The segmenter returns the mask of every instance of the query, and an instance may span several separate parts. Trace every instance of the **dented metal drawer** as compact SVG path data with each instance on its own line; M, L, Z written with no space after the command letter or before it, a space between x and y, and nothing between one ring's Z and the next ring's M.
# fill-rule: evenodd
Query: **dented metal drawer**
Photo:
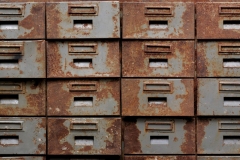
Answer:
M115 1L109 2L98 2L96 1L88 2L64 2L48 3L46 4L47 16L47 39L61 39L92 38L120 38L120 15L119 2Z
M125 145L124 152L126 154L195 154L195 121L191 118L187 119L157 118L139 118L137 119L131 119L125 120L124 139L124 147Z
M59 154L64 155L121 155L121 118L48 118L48 142L52 142L48 144L48 154L53 155Z
M181 77L194 77L194 68L195 70L194 61L194 41L122 41L122 60L123 58L122 71L123 77Z
M122 97L122 115L125 116L194 116L194 83L193 79L122 79L121 89Z
M197 158L194 156L124 156L124 160L194 160Z
M240 111L240 79L220 79L200 78L202 79L198 79L197 104L198 111L198 115L239 115Z
M196 5L197 19L197 23L196 28L197 26L197 38L200 39L239 39L240 37L240 13L239 6L240 8L240 3L232 3L228 2L218 3L208 2L210 3L204 2L206 3L197 3Z
M197 153L200 154L239 154L240 146L240 118L199 118L197 122Z
M164 2L138 2L134 3L123 3L123 39L129 39L133 38L136 39L194 39L194 3L190 3L174 2L170 3Z
M45 114L46 102L46 87L45 80L39 79L13 79L8 80L4 79L6 80L0 80L0 115L5 116L24 116L22 115L29 116L44 116Z
M18 157L20 156L16 157L10 156L12 157L0 157L0 160L46 160L46 158L44 157L36 157L38 156L34 157L30 156L26 157Z
M0 154L45 154L46 152L46 119L44 118L24 118L16 117L6 118L1 117L0 120Z
M39 3L29 2L27 3L0 3L0 39L44 39L45 37L45 3Z
M240 158L240 156L199 156L198 155L197 160L239 160Z
M240 42L232 41L203 41L199 41L197 45L197 76L200 77L238 77L240 74Z
M49 78L54 77L96 77L120 77L120 58L119 45L119 41L78 41L76 42L72 41L70 42L48 42L47 49L48 54L47 55L47 70Z
M1 41L0 44L0 78L44 78L46 77L46 73L45 48L45 41Z
M86 79L84 80L48 80L47 87L48 99L47 97L48 107L48 115L55 115L59 116L68 115L92 115L96 116L105 115L120 115L120 79L92 79L90 80Z

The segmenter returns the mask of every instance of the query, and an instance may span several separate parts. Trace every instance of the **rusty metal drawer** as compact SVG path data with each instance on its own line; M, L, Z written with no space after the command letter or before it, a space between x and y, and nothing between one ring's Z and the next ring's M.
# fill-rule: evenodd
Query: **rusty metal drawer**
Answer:
M194 160L197 158L194 156L124 156L124 160Z
M45 41L4 41L0 42L0 78L45 78L46 76L46 69L45 64L46 66L45 55Z
M179 2L175 3L159 2L148 2L144 3L140 2L134 3L123 3L123 38L126 39L194 39L194 3L185 3Z
M1 117L0 120L0 154L45 154L46 152L46 119L44 118L23 118L17 117L5 118Z
M47 160L123 160L119 158L121 157L119 156L112 156L106 155L108 156L100 155L89 155L85 156L83 155L79 156L75 156L71 155L72 156L66 155L63 155L59 156L50 156L52 157Z
M0 157L0 160L46 160L46 158L44 157L39 157L35 156L35 157L30 156L26 157L18 157L20 156L16 157L10 156L12 157Z
M228 41L201 41L203 42L198 42L197 47L197 76L200 77L238 77L240 74L240 42L232 41L234 42Z
M122 55L123 63L122 68L122 73L124 77L194 77L194 67L195 69L194 62L194 41L122 41Z
M122 79L121 89L122 97L122 115L125 116L194 116L194 83L193 79Z
M64 2L48 3L46 4L47 16L47 39L68 39L85 38L83 39L90 38L120 38L120 15L119 2L115 1L109 2L98 2L96 1L88 2Z
M208 2L210 3L204 2L206 3L197 3L196 5L197 19L197 39L239 39L240 37L240 21L239 19L240 13L239 6L240 8L240 3L232 3L228 2L218 3Z
M197 122L197 153L200 154L239 154L240 144L240 118L199 118Z
M47 87L48 99L47 97L48 109L48 115L55 115L59 116L70 115L82 115L80 116L89 115L99 116L104 115L120 115L120 79L92 79L90 80L86 79L84 80L48 80Z
M53 77L57 77L61 78L66 77L120 77L120 58L119 45L119 41L78 41L76 42L73 41L69 42L47 42L47 70L49 78Z
M45 3L39 3L29 2L27 3L0 3L0 39L44 39L45 37Z
M191 118L187 119L157 118L138 118L136 119L126 119L124 123L125 123L124 136L124 147L125 145L124 152L126 154L195 154L195 121Z
M45 114L46 107L45 100L46 102L45 80L39 79L30 79L32 80L26 79L14 79L8 80L4 79L6 80L0 80L0 115L5 116L44 116Z
M202 79L198 79L197 104L198 111L198 115L239 115L240 111L240 83L240 79L220 79L200 78Z
M239 160L240 158L240 156L199 156L198 155L197 160Z
M53 155L59 154L64 155L121 155L121 118L48 118L48 142L52 142L48 144L48 154Z

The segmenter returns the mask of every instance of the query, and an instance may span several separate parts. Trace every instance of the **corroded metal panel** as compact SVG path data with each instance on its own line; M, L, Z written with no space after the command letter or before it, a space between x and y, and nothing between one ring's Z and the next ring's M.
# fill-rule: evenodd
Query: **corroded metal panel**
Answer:
M26 157L25 155L25 157L21 157L19 156L15 157L11 156L12 157L0 157L0 160L46 160L46 158L45 157L41 157L39 156L40 157L35 156L35 157L30 156Z
M194 156L124 156L124 160L196 160L196 157Z
M239 160L240 158L240 156L199 156L198 155L197 160Z

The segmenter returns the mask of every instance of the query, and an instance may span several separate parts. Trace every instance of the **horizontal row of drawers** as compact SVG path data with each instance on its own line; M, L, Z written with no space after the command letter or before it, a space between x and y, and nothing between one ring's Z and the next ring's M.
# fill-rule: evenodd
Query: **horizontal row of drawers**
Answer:
M5 39L41 39L45 38L45 25L46 27L46 38L51 39L101 38L120 38L120 11L119 2L74 2L52 3L0 3L0 38ZM124 39L194 39L195 11L194 3L185 3L177 2L173 3L159 2L151 2L143 3L140 2L136 3L123 3L123 8L122 12L123 22L122 26ZM197 39L238 39L240 35L240 22L238 18L240 14L238 7L240 7L240 3L197 3L196 6ZM46 25L45 22L45 13L46 15Z
M0 78L46 78L46 71L48 78L81 77L120 77L121 71L121 57L122 59L122 77L194 77L195 71L195 60L194 41L122 41L122 55L120 54L119 41L53 41L44 42L46 41L6 41L0 42ZM197 43L197 55L196 59L197 65L197 77L238 77L240 74L240 42L222 41L204 41ZM46 58L47 56L47 68L46 65ZM45 50L45 45L48 48Z

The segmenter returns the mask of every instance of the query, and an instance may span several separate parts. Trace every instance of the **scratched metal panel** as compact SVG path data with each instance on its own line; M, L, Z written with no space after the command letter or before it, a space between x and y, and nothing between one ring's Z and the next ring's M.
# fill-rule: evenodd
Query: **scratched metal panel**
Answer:
M196 157L194 156L124 156L124 160L196 160Z
M59 116L70 115L80 115L78 116L91 115L97 116L106 115L120 115L120 79L92 79L90 80L86 79L84 80L48 80L47 87L47 92L48 96L47 100L48 106L48 115L55 115Z
M48 155L54 155L58 154L61 155L121 155L121 118L48 118L48 142L52 142L48 144Z
M240 74L240 42L222 41L217 42L215 41L201 41L203 42L198 42L197 47L197 76L200 77L238 77Z
M193 79L122 79L121 89L122 97L122 115L125 116L194 116L194 83Z
M0 3L0 39L44 39L45 37L45 3L41 3L27 2L25 3Z
M47 42L47 73L49 78L55 77L53 78L74 77L120 77L120 60L119 41L74 41L68 42Z
M194 77L195 70L194 61L194 41L122 41L122 71L123 77Z
M46 4L47 16L47 39L58 39L62 38L66 39L87 38L120 38L120 15L119 2L115 1L109 2L101 2L94 1L90 2L76 2L48 3Z
M240 8L240 3L222 2L217 3L208 2L210 3L204 2L206 3L197 3L196 5L197 19L197 39L239 39L240 35L240 23L239 19L240 13L239 6Z
M197 122L197 153L200 154L239 154L240 146L240 133L240 119L238 118L199 118Z
M26 118L15 117L7 118L1 117L0 120L0 154L45 154L46 152L46 119L44 118L32 118L34 117Z
M199 156L198 155L197 160L239 160L240 158L240 156Z
M45 78L46 76L46 70L45 49L45 41L39 41L1 41L0 44L0 78Z
M34 157L30 156L26 157L18 157L20 156L16 157L10 156L12 157L0 157L0 160L44 160L47 158L43 157Z
M0 115L5 116L24 116L22 115L29 116L44 116L45 114L46 102L46 87L45 80L39 79L24 80L18 79L12 79L8 80L4 79L6 80L0 80Z
M194 3L186 3L178 2L174 3L174 2L170 3L164 2L140 2L136 3L123 3L123 39L130 39L132 38L137 39L194 39Z
M124 154L195 154L195 121L191 118L187 119L157 118L138 118L136 119L130 119L124 121L125 125L124 130Z

